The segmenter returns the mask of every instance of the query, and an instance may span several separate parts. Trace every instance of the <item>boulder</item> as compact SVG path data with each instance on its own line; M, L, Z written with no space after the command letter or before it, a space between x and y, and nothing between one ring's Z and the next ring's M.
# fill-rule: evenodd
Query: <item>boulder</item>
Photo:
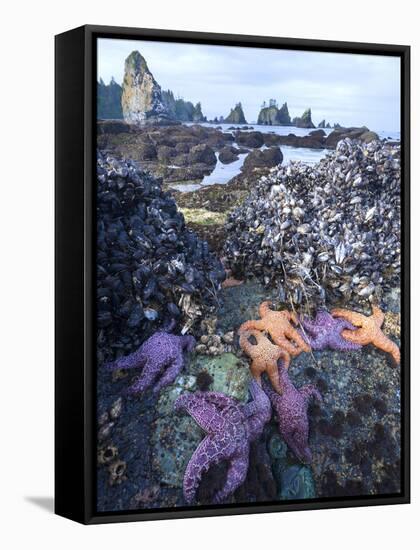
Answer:
M375 140L378 140L379 138L378 134L372 131L367 131L363 133L360 138L362 142L368 143Z
M189 155L189 160L191 164L198 164L200 163L208 165L215 165L217 162L217 158L213 150L206 144L201 144L195 146L191 148Z
M252 131L250 132L237 132L235 138L236 136L236 142L240 145L251 148L257 148L261 147L264 143L264 137L262 133L257 131Z
M156 148L153 144L149 143L140 143L138 147L138 158L141 160L148 161L155 160L157 157L157 153Z
M316 138L322 138L326 136L326 134L324 130L322 129L316 129L318 130L314 130L310 132L309 131L309 136L312 136Z
M164 145L158 147L157 152L157 156L158 160L164 163L171 161L169 160L175 156L176 156L176 152L175 148Z
M263 134L264 138L264 144L268 147L278 145L281 141L281 136L277 134L271 133L267 134Z
M188 153L190 150L191 146L190 144L185 142L181 142L176 144L175 149L177 152L178 153Z
M229 164L235 161L239 158L237 154L238 150L237 148L227 146L223 148L220 150L218 159L224 164Z
M125 133L130 132L131 128L130 125L120 120L97 120L97 131L99 135L104 134L114 134Z
M262 150L256 150L249 153L244 162L242 169L244 171L248 171L252 170L256 168L270 168L281 164L283 159L283 155L279 147L272 147Z
M319 138L315 136L311 136L310 135L306 136L303 136L299 138L298 137L297 146L302 147L308 148L321 149L325 147L325 141L323 137Z
M354 127L346 128L340 127L334 129L327 137L325 141L326 145L329 147L335 148L338 142L343 139L347 138L354 139L360 139L362 135L369 132L369 128L365 127L358 128Z

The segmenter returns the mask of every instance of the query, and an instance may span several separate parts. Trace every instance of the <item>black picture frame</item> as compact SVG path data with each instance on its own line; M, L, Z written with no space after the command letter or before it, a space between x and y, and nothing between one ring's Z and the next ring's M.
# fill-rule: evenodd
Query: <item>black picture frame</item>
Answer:
M86 25L55 36L55 115L56 119L55 180L55 336L55 512L64 517L87 524L241 514L410 503L410 50L409 46L220 34ZM401 244L402 248L402 326L401 349L403 368L401 374L401 470L401 493L388 495L323 499L256 504L229 505L103 513L97 513L95 506L96 470L95 323L94 283L95 261L95 220L93 183L95 179L96 123L96 38L146 39L150 41L178 42L316 51L400 56L401 66L402 220Z

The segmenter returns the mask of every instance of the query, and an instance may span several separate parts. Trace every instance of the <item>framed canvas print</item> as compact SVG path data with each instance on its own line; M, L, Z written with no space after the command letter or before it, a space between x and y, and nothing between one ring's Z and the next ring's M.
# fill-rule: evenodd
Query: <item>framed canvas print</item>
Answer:
M409 47L140 29L85 26L56 36L56 513L80 522L91 523L405 503L409 498Z

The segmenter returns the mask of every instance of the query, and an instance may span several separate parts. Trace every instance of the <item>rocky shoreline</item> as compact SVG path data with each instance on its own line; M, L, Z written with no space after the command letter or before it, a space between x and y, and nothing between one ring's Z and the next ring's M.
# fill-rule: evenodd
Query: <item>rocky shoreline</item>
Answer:
M262 244L272 230L271 204L283 217L278 232L291 240L297 251L298 239L313 239L303 247L308 254L313 246L317 261L322 266L329 250L316 251L316 235L311 237L310 223L323 221L323 209L319 208L315 217L304 201L318 199L331 211L336 196L328 191L335 176L345 201L354 199L350 212L343 204L339 211L361 225L354 231L363 233L372 258L348 234L344 249L333 240L340 231L331 224L332 264L341 269L331 272L336 278L347 277L343 269L352 267L355 256L348 247L355 245L359 255L357 269L376 284L374 289L361 277L346 289L327 288L329 305L350 304L363 314L370 315L372 300L378 300L385 313L383 327L385 336L400 345L400 297L398 285L398 250L390 243L388 251L383 245L396 231L390 213L398 214L399 146L343 139L331 155L314 168L295 163L288 167L254 167L243 172L226 185L212 185L190 193L165 191L165 184L129 161L119 160L104 151L98 153L98 474L98 510L107 511L184 506L183 475L192 454L203 439L203 431L190 416L173 410L178 396L210 391L221 393L241 406L247 404L251 374L248 361L238 342L238 329L246 320L258 318L258 305L269 299L280 309L291 306L288 295L280 291L281 270L269 258L278 252L277 242ZM301 463L279 433L275 413L266 425L260 437L250 445L248 473L243 484L227 499L228 503L261 502L398 493L400 485L400 371L385 353L369 344L356 351L313 351L294 358L288 372L297 389L311 383L322 396L322 402L309 406L309 443L313 457L310 464ZM127 388L139 379L128 369L109 370L106 363L135 352L139 345L158 330L194 335L197 344L174 381L156 395L149 391L139 395L128 395ZM128 151L147 141L156 147L177 147L160 142L166 133L189 142L189 154L200 155L199 160L215 154L209 143L197 144L201 129L159 128L144 132L104 133L106 139L127 134L129 140L112 144ZM210 504L225 482L228 467L223 463L210 467L197 492L198 504ZM393 254L396 272L380 271L374 259ZM227 266L242 278L241 284L221 289ZM217 129L204 129L207 138L221 148L227 146ZM236 250L247 255L246 270L235 272ZM261 251L268 255L260 274L255 264ZM329 223L345 227L349 220L335 220L332 210L328 215ZM312 180L321 187L314 195ZM377 203L373 211L367 203L368 199ZM289 204L276 204L283 197Z

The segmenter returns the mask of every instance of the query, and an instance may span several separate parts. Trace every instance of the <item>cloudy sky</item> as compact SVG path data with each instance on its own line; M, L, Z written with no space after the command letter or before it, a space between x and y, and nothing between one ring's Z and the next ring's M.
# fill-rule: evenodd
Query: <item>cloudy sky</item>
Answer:
M300 116L306 108L312 107L312 118L315 124L324 119L332 123L337 122L345 126L365 125L376 131L400 131L400 60L396 57L309 52L172 43L132 40L98 39L98 74L107 84L113 75L118 83L122 83L125 59L133 50L137 50L144 56L153 75L163 89L171 89L176 95L193 102L201 102L204 115L210 118L221 115L227 116L232 106L241 100L248 123L256 120L262 102L274 97L280 105L287 100L291 117Z

